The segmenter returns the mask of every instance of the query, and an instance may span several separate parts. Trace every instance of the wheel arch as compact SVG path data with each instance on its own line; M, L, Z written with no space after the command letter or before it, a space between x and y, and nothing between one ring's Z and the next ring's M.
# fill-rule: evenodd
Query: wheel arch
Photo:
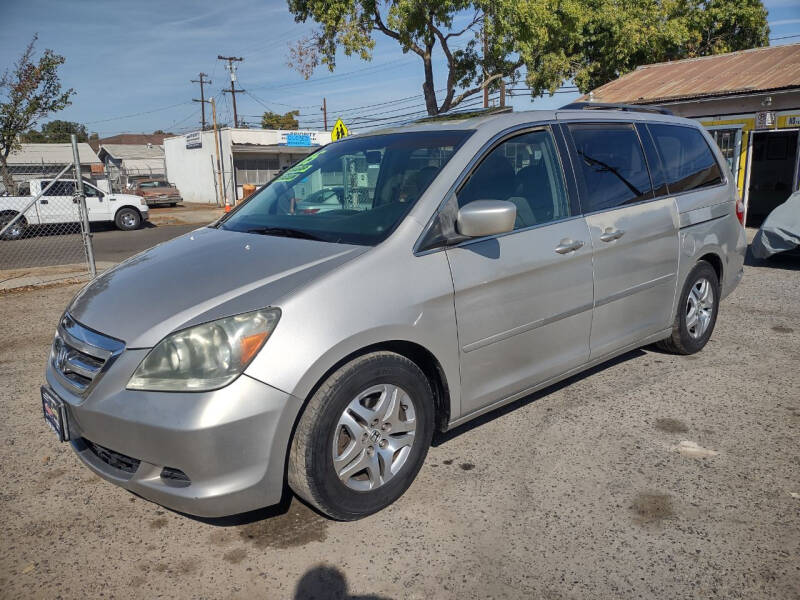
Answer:
M373 352L384 351L394 352L412 361L422 370L429 382L434 393L435 428L441 431L445 431L449 423L451 414L451 401L450 388L445 371L440 362L431 351L419 343L401 339L391 339L370 344L350 352L338 360L328 368L319 376L303 399L303 405L298 414L301 414L310 399L321 385L337 370L347 363L359 357Z
M723 279L724 266L723 261L718 252L713 251L703 253L697 260L697 262L703 261L708 262L712 266L716 273L720 286L722 285Z

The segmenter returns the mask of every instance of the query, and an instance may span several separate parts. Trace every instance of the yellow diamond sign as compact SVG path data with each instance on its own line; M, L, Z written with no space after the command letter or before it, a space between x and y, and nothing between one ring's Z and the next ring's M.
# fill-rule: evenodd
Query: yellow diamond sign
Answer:
M336 123L335 123L331 133L331 137L332 141L336 141L344 137L348 136L349 132L347 128L341 119L337 119Z

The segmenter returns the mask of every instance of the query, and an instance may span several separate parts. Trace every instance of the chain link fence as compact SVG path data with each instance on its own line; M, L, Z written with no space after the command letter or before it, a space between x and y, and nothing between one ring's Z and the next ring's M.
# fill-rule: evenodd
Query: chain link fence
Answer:
M82 189L75 177L75 163L41 165L9 165L0 181L0 289L25 285L36 285L67 279L89 279L95 272L85 197L81 195Z

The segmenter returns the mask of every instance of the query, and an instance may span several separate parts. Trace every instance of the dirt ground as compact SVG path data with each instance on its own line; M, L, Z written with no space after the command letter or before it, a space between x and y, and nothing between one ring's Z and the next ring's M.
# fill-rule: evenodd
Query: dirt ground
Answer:
M78 287L68 286L0 296L0 482L0 598L419 598L800 598L800 263L747 266L743 283L723 305L714 335L704 352L685 358L646 349L634 352L438 438L416 482L400 501L381 513L355 523L331 522L296 500L240 518L208 522L173 513L103 481L81 466L67 444L59 444L42 419L38 389L57 318Z

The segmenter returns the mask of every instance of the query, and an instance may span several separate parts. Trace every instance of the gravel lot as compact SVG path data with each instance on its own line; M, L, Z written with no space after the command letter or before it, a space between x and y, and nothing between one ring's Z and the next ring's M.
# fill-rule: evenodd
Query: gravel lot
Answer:
M297 501L239 518L209 523L173 513L102 481L80 465L67 445L59 445L42 420L38 390L55 323L77 287L61 287L1 296L0 379L0 512L4 531L0 540L0 597L235 598L521 598L800 598L800 262L747 266L743 283L723 305L714 336L704 353L680 358L649 349L639 350L440 437L411 490L390 509L354 524L328 521Z

